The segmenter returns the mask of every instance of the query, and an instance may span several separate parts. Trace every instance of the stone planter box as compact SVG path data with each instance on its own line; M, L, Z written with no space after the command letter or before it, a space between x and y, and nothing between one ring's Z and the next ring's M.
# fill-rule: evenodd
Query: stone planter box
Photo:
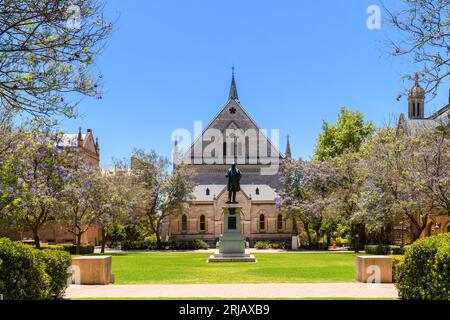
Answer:
M114 282L114 277L112 274L112 256L83 256L83 257L72 258L72 281L74 284L87 285L107 285Z
M356 261L356 280L360 282L369 283L392 283L392 258L385 256L357 256Z

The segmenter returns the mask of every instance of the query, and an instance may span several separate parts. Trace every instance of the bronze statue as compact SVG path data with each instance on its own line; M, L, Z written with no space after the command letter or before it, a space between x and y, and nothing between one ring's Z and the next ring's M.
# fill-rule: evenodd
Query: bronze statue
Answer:
M231 203L239 203L237 202L236 201L236 193L240 191L240 184L241 174L240 170L236 167L236 163L233 163L231 168L227 171L226 178L228 178L228 183L227 187L228 193L228 200L226 203L230 204Z

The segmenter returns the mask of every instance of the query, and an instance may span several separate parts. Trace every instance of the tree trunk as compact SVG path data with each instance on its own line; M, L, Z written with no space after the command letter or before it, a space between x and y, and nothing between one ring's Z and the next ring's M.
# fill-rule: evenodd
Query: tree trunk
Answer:
M36 229L34 230L33 231L33 236L36 250L37 249L41 249L40 243L40 239L38 234L38 230Z
M101 253L104 253L105 252L106 240L107 233L105 228L102 228L102 238Z
M331 233L332 232L328 231L326 232L327 246L328 247L332 246L331 245Z
M310 235L309 224L307 223L303 223L304 225L305 231L307 236L308 242L308 247L311 247L312 246L311 233Z
M81 238L82 234L77 234L76 237L76 254L78 255L80 254Z

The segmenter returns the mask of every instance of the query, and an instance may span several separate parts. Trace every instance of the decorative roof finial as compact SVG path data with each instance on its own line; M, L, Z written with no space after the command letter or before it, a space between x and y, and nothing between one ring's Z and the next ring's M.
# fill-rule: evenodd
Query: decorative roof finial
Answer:
M232 69L232 80L230 90L229 99L235 100L239 100L235 79L235 68L233 64Z
M415 74L415 85L418 86L419 86L419 74L417 71Z

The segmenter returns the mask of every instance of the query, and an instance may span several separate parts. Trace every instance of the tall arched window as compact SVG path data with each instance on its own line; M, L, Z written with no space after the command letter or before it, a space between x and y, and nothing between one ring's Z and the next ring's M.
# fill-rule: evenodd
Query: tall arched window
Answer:
M283 228L283 219L281 214L279 214L277 218L277 226L278 230L282 230Z
M259 218L259 229L260 231L264 231L265 229L265 218L264 214L261 214Z
M187 217L184 213L182 216L181 227L182 232L187 232Z
M223 156L225 157L227 154L227 143L225 142L223 142Z
M200 231L204 232L205 230L206 232L206 220L204 215L201 215L200 218Z
M420 113L421 115L420 110L420 103L418 103L417 106L417 112L416 116L420 117Z

